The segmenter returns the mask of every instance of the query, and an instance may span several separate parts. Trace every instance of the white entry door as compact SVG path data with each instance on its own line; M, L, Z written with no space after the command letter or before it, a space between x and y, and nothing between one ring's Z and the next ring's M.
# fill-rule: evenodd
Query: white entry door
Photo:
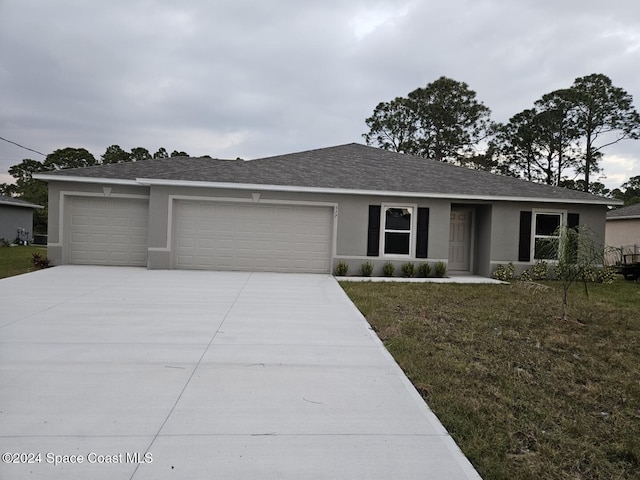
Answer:
M470 268L471 236L471 226L472 210L452 210L450 220L450 229L449 250L448 269L451 271L461 271L468 272L472 269Z

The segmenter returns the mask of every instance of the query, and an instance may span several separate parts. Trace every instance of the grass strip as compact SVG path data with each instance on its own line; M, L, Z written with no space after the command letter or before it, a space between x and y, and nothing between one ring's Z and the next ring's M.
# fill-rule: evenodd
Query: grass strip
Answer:
M342 282L342 287L364 315L417 389L485 480L502 479L639 479L640 472L640 284L618 281L611 285L590 284L587 296L582 285L575 285L570 292L569 321L562 320L561 287L554 283L515 282L510 285L479 285Z

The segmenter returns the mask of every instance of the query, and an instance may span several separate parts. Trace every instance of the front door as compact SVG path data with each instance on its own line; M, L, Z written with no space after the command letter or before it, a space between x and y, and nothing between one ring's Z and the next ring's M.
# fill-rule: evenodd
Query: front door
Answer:
M450 229L449 250L448 269L451 271L459 271L470 272L471 232L471 226L472 210L452 210L450 220Z

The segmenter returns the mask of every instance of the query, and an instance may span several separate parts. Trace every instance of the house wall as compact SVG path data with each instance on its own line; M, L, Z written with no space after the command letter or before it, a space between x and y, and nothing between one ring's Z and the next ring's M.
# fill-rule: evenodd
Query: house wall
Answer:
M272 201L298 203L309 203L337 207L335 227L333 259L334 267L340 260L349 263L351 273L356 273L364 262L371 261L376 269L375 274L381 273L382 266L389 257L367 257L368 205L389 203L430 208L430 225L442 225L439 227L430 229L428 247L429 259L417 259L423 261L446 261L448 256L448 226L451 202L446 200L421 199L385 196L340 195L287 192L236 190L184 187L162 186L153 185L150 192L149 250L148 263L149 268L162 269L171 267L171 242L172 220L171 203L177 199L204 199L253 201L253 194L259 194L258 202L268 202ZM417 261L414 257L393 260L398 266L408 261Z
M433 199L381 196L368 196L348 195L350 196L339 196L338 231L334 267L341 261L349 264L349 274L358 274L362 264L369 261L374 267L373 275L382 275L383 265L388 261L394 264L398 273L402 263L413 262L417 265L422 262L433 263L439 261L447 262L448 256L449 230L449 223L451 208L451 201L443 199ZM415 251L408 257L394 257L381 255L377 257L367 256L368 216L369 205L381 205L392 204L429 208L429 221L428 244L427 248L428 258L415 258Z
M610 219L606 221L606 228L605 241L607 246L618 248L622 246L635 245L640 245L640 218L636 218L634 219L619 219L614 220Z
M556 204L525 202L456 202L449 199L439 199L365 195L339 195L331 194L217 189L192 187L107 185L51 181L49 189L49 257L54 264L64 263L63 233L64 219L64 197L70 195L109 196L148 196L149 202L148 267L158 269L171 268L171 242L173 214L171 206L176 199L202 199L305 203L334 207L336 211L333 234L332 259L334 269L339 261L349 263L349 274L357 274L362 264L369 261L374 265L374 275L380 275L385 262L391 260L399 270L400 265L409 261L418 264L425 261L433 264L438 261L447 262L449 255L449 227L452 208L470 208L473 212L472 239L472 272L488 277L498 264L515 263L517 272L531 266L535 262L518 262L519 226L520 212L524 210L559 210L580 215L580 224L591 227L597 241L604 244L606 207L598 205ZM414 258L415 251L408 257L367 256L368 217L369 205L393 204L429 208L428 259Z
M99 184L72 182L65 182L49 181L48 198L48 232L47 255L53 265L65 264L63 239L64 235L64 198L71 195L82 196L107 197L111 196L125 198L131 196L139 197L149 195L149 187L109 184Z
M566 214L575 213L580 215L579 221L580 225L586 227L591 231L594 243L604 246L605 232L606 205L598 205L538 203L530 202L496 202L493 206L493 212L491 224L491 233L490 271L493 271L498 264L506 264L513 261L517 274L534 265L536 261L522 262L518 261L519 231L520 211L559 211Z
M21 207L6 205L0 205L0 238L10 242L13 242L18 236L17 228L23 228L28 231L29 239L31 239L33 235L33 208Z

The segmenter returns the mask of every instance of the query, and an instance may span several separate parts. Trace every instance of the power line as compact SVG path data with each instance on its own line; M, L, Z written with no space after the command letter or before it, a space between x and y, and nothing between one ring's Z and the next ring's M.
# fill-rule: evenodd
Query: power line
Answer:
M4 138L0 136L0 140L2 140L9 143L17 146L24 149L38 154L43 156L47 156L46 155L36 150L26 147L15 142Z

